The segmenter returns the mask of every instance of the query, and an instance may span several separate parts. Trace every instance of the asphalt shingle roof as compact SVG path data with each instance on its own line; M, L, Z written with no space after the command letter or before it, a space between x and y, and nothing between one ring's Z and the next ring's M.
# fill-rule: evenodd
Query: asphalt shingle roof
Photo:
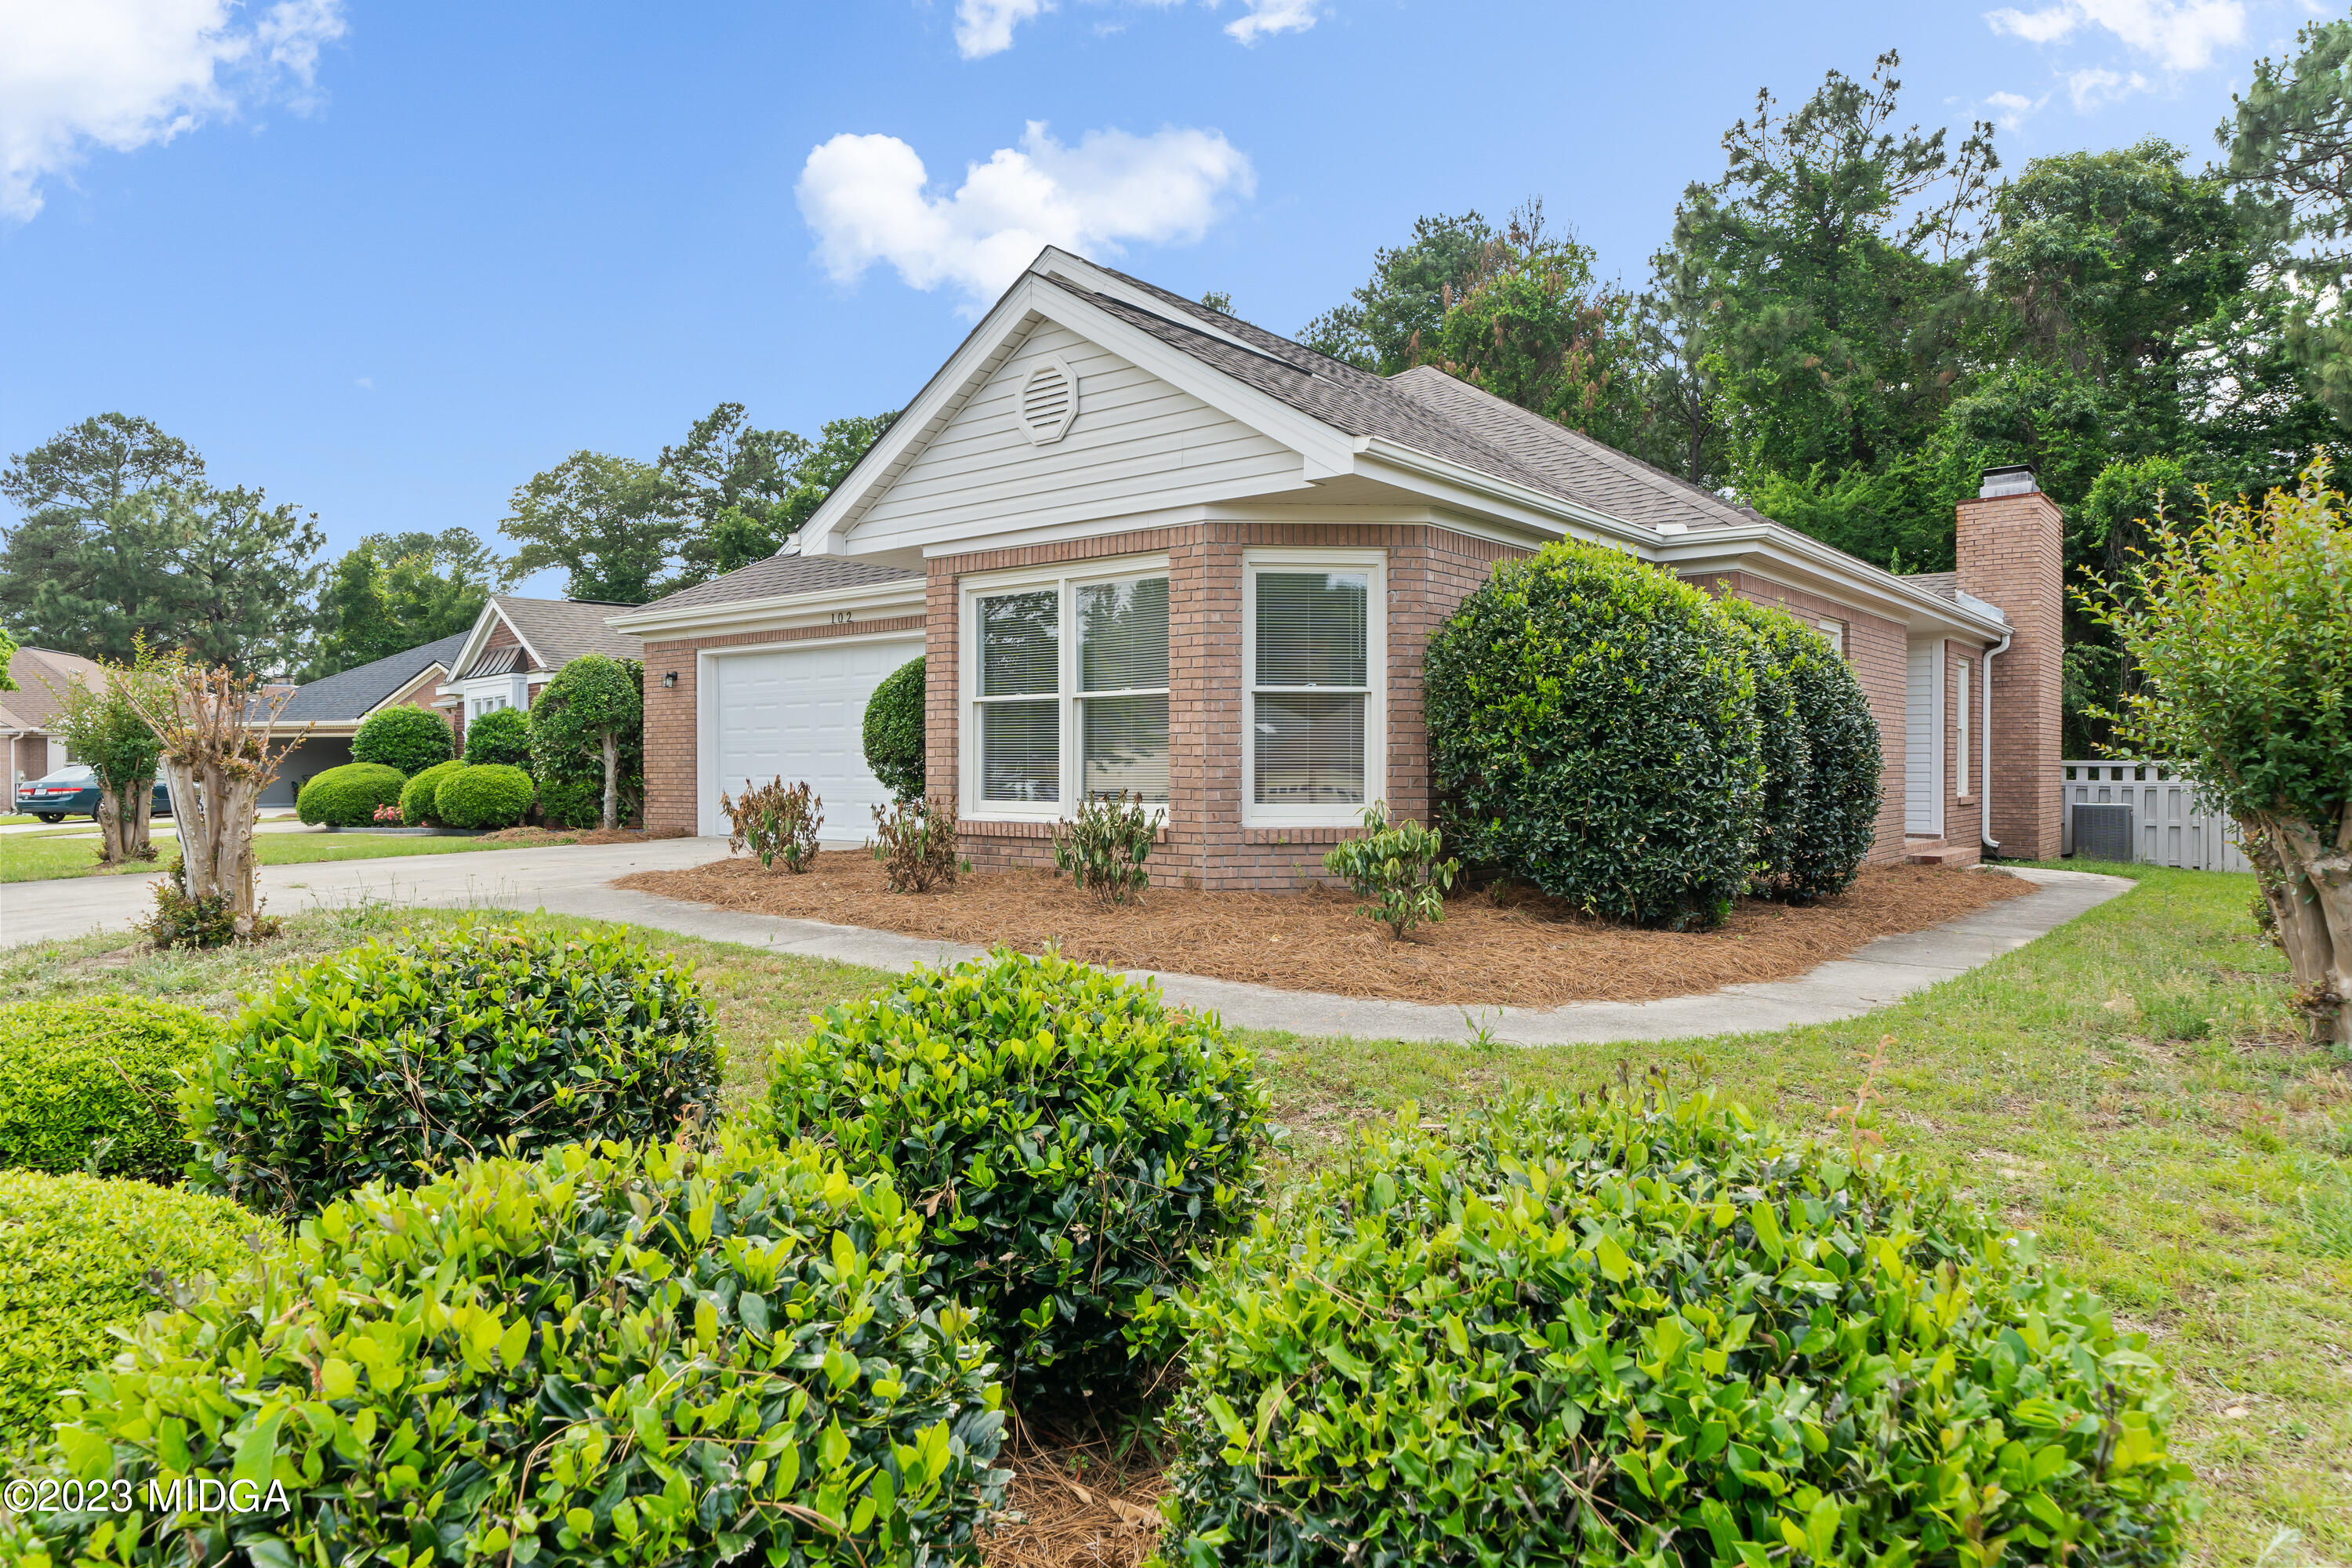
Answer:
M469 634L462 632L298 687L276 717L279 723L357 721L436 664L446 669L457 656Z
M61 708L63 696L77 676L93 689L104 685L104 668L86 658L56 650L22 646L10 662L9 671L18 689L0 693L0 730L45 731Z
M774 555L654 602L648 608L680 609L702 605L768 598L900 580L918 581L920 574L873 563L837 556Z
M572 660L591 653L632 659L641 658L642 639L612 629L605 625L605 617L637 606L604 602L526 598L495 595L494 603L538 659L538 668L555 670Z

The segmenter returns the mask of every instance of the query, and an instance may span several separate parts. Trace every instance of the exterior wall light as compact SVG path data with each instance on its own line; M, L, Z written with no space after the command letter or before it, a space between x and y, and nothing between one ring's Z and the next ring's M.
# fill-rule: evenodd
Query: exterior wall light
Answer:
M676 670L665 673L662 679L662 686L666 689L673 689L677 686L677 676Z

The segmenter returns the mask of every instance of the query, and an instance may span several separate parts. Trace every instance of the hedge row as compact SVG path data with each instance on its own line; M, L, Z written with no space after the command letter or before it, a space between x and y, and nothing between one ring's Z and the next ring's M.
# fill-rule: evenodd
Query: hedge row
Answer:
M1425 691L1433 771L1453 845L1475 867L1535 886L1607 918L1678 929L1716 923L1747 889L1809 902L1849 887L1873 839L1880 786L1877 736L1857 679L1818 633L1775 608L1716 598L1620 551L1568 541L1498 567L1431 639Z

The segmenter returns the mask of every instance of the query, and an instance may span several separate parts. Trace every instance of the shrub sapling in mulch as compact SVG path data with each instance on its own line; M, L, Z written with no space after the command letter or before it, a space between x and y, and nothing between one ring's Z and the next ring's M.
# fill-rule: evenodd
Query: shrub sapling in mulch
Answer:
M1443 835L1409 819L1401 825L1390 824L1384 803L1378 803L1362 812L1363 836L1339 845L1324 857L1325 869L1345 879L1358 895L1373 900L1357 911L1388 924L1397 940L1404 940L1416 923L1444 920L1444 897L1460 870L1459 861L1444 858Z
M1081 801L1076 818L1057 821L1053 830L1055 875L1069 875L1075 887L1106 903L1127 904L1147 888L1150 878L1147 865L1165 808L1147 806L1140 795L1121 793Z
M815 858L818 830L824 820L822 802L805 780L786 787L780 777L756 787L747 779L741 796L720 795L719 806L730 822L730 853L739 853L748 847L767 869L782 858L789 872L804 873Z
M896 800L887 807L872 807L875 827L872 857L882 868L888 891L926 893L935 885L953 885L960 867L956 846L958 816L953 805L933 804L919 798Z

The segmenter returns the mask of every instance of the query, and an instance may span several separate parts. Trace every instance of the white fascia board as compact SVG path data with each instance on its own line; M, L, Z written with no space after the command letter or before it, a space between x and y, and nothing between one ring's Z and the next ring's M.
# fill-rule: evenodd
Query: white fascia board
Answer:
M614 628L648 641L732 631L779 629L827 622L834 613L844 610L867 612L903 606L908 614L924 614L926 606L926 581L919 578L853 585L834 589L701 605L668 611L616 616L606 620Z
M1578 503L1433 456L1383 437L1360 437L1352 471L1362 477L1419 491L1452 508L1517 523L1549 538L1564 537L1580 529L1605 541L1630 545L1642 552L1654 547L1658 537L1654 530L1620 520Z
M451 672L436 662L430 665L417 676L367 710L369 714L405 702L422 685L445 679Z
M1994 642L2010 628L2000 617L1983 616L1808 536L1777 524L1766 523L1719 529L1669 538L1653 547L1652 559L1685 575L1713 571L1753 571L1780 579L1797 578L1795 585L1808 587L1885 614L1907 625L1925 620L1930 627Z
M448 668L450 673L468 668L480 652L494 623L505 623L530 659L530 669L536 670L541 668L537 652L499 607L495 597L488 599L456 658Z
M1115 298L1140 310L1262 356L1264 352L1243 337L1213 322L1204 321L1187 312L1180 316L1172 312L1169 302L1068 252L1048 245L1031 264L1029 272L1053 279L1066 279L1079 288Z

